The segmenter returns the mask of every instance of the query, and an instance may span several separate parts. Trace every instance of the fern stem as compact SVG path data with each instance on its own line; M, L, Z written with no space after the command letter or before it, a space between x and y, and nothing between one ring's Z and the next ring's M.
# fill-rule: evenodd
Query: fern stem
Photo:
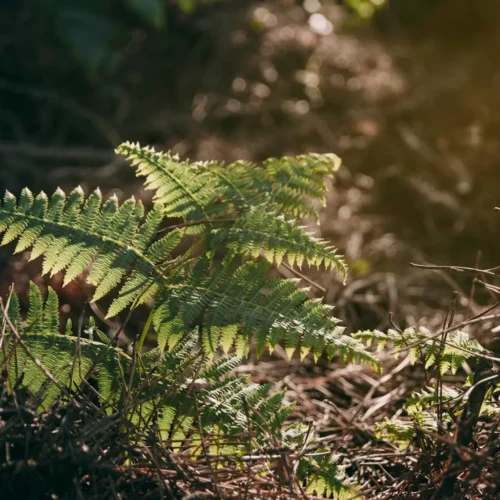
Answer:
M152 308L145 324L140 336L139 340L137 344L136 352L140 355L142 348L151 324L152 323L153 315L154 310Z
M218 223L234 223L236 219L218 219L218 217L235 214L238 214L233 210L228 210L224 212L215 216L200 220L194 221L189 221L169 226L163 230L159 231L158 234L159 234L173 230L205 224Z
M323 293L326 293L327 289L323 287L305 275L284 262L280 263L284 267L290 272L301 279L305 281L309 284L313 286Z

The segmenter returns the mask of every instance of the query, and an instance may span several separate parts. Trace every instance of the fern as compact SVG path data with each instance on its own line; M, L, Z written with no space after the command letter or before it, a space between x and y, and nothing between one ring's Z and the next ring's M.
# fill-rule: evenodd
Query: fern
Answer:
M379 351L390 343L394 348L396 357L401 352L407 352L412 363L423 360L427 369L437 365L442 375L450 371L453 375L468 360L475 357L475 355L485 351L480 343L469 337L468 333L460 330L451 332L445 336L443 341L442 336L433 334L425 327L412 328L399 332L391 328L387 334L379 331L365 331L354 334L353 338L365 342L369 345L376 341Z
M217 198L217 185L213 183L213 179L207 175L199 175L195 165L179 161L178 157L167 154L158 153L152 148L141 148L135 145L126 143L117 148L117 152L127 156L131 161L132 165L136 167L138 176L146 177L145 188L155 191L154 201L162 206L166 215L172 217L181 217L187 220L197 220L208 216L209 208Z
M319 448L314 456L309 457L299 465L300 472L308 478L306 490L309 493L327 497L325 498L346 499L351 498L354 496L359 496L357 485L347 479L345 472L345 468L338 464L338 457L334 454L330 453L324 448Z
M284 256L297 265L305 263L338 269L345 277L346 265L333 248L310 236L293 222L269 211L269 207L288 213L301 213L307 197L321 198L324 194L323 176L338 168L334 157L317 155L267 160L262 167L240 163L228 165L182 163L168 155L127 143L117 149L138 165L138 175L146 176L146 186L155 190L156 206L144 217L144 206L133 198L119 204L115 196L104 202L98 189L85 200L80 187L66 196L59 188L50 199L42 192L36 198L25 188L18 201L8 192L0 210L0 230L5 232L2 245L18 240L15 252L31 248L31 258L43 257L43 274L64 273L64 285L89 270L84 279L95 288L92 300L97 301L115 289L117 294L108 311L108 318L128 308L155 300L155 325L162 349L167 345L172 346L196 326L201 327L201 343L209 355L235 346L239 354L246 354L254 337L258 354L282 341L289 353L299 348L304 355L310 351L317 357L324 353L365 361L375 366L376 362L360 343L342 334L342 329L324 304L311 300L289 280L271 280L267 278L268 265L258 261L258 253L279 264ZM180 252L181 242L198 222L204 216L196 244L184 253ZM183 217L187 224L160 236L165 215ZM230 186L220 181L220 173L224 168L241 176L232 178ZM217 265L213 260L216 251L225 248L230 256ZM261 192L267 204L262 206L244 196ZM301 199L299 206L291 199L285 203L284 189ZM237 189L247 201L238 203L232 190Z
M127 157L138 170L138 174L146 177L146 187L155 191L155 201L165 207L168 216L178 216L191 220L213 211L206 208L217 199L220 205L221 212L231 208L236 210L247 209L251 206L265 205L269 210L274 208L280 212L298 217L307 216L317 217L317 212L310 202L311 198L325 203L326 188L323 177L331 177L340 166L340 159L332 154L319 155L313 153L296 157L272 158L265 160L261 166L248 161L240 161L229 164L211 162L190 164L183 162L167 153L160 153L151 148L141 148L138 144L124 143L115 151Z
M30 287L30 307L25 319L21 317L18 298L15 294L11 294L7 313L9 326L5 330L8 332L6 346L0 353L0 367L8 370L8 381L11 388L18 386L28 388L32 394L37 396L40 401L39 409L46 409L62 396L64 392L69 393L78 389L92 369L98 382L101 400L106 406L114 404L119 396L121 385L120 373L127 370L131 360L121 351L100 342L59 333L59 321L58 302L56 293L49 287L47 299L44 303L40 290L32 283ZM1 312L2 322L6 319Z
M360 343L343 335L343 328L339 326L339 321L331 317L328 310L321 303L309 299L304 291L297 290L294 281L280 279L272 280L266 279L269 266L266 262L241 264L228 257L222 265L209 273L209 260L200 260L191 273L183 276L183 282L167 290L160 296L155 312L154 323L162 339L175 345L182 337L182 331L190 325L202 324L204 337L210 335L213 351L222 346L223 336L217 337L219 330L241 323L241 334L232 339L246 351L254 333L258 354L268 346L275 347L282 339L291 354L300 343L305 354L311 350L317 357L325 350L330 357L339 352L344 358L348 356L377 365L373 357L363 350ZM226 342L225 349L232 343ZM182 321L176 322L179 317Z
M244 460L251 450L264 450L264 458L276 448L296 455L296 478L312 493L340 496L351 488L331 451L319 445L305 426L287 424L294 408L270 385L250 384L246 377L231 372L254 347L258 356L282 343L289 354L338 356L342 361L357 360L378 368L378 362L359 340L348 336L327 305L308 296L308 289L297 288L297 279L271 278L271 268L286 259L291 266L323 266L346 275L346 265L335 249L302 229L293 217L317 216L316 206L325 202L324 177L331 177L341 162L333 155L306 155L265 160L260 166L249 162L221 163L191 163L126 142L116 150L131 160L147 189L154 190L153 208L147 212L141 202L131 198L119 204L116 196L104 201L98 189L86 197L80 187L66 195L60 188L49 198L43 192L35 196L26 188L18 198L7 192L0 208L0 230L3 246L17 241L14 252L31 251L31 259L42 258L42 272L49 276L62 273L64 286L79 276L94 287L92 302L114 294L106 316L111 317L147 303L151 306L150 316L136 346L140 349L152 324L159 344L149 352L130 355L113 345L91 318L81 334L75 335L70 321L60 334L57 295L49 289L46 300L33 284L30 288L30 307L24 317L15 294L10 295L7 312L2 318L5 340L0 363L8 373L9 391L22 386L34 396L39 411L90 387L90 378L96 381L99 403L111 417L125 418L132 442L156 428L159 440L173 452L188 452L195 459L206 459L207 449L229 461ZM454 364L461 362L452 352ZM181 221L171 226L173 217Z
M348 270L342 258L338 256L334 248L308 234L293 221L286 220L284 216L273 213L264 207L256 207L251 209L231 226L213 231L213 238L210 243L215 248L224 245L236 252L248 255L252 257L257 257L262 253L269 262L275 262L279 267L284 256L300 267L305 263L315 266L324 265L326 269L336 268L345 276Z
M412 364L422 362L424 370L430 370L438 376L437 380L429 377L429 385L420 392L413 392L405 402L403 408L407 417L386 418L376 426L376 436L380 439L388 440L402 450L408 448L418 436L425 438L430 444L435 444L435 436L455 429L463 409L468 403L470 393L464 389L473 382L482 383L482 380L473 380L473 372L468 376L463 388L451 387L443 383L441 376L447 373L454 374L467 363L475 364L482 355L488 357L488 353L479 342L473 339L465 331L457 330L437 335L422 327L406 329L402 332L390 329L386 334L379 331L365 331L356 333L352 336L369 344L376 343L378 352L388 345L394 349L393 354L396 358L403 352L407 354ZM493 401L490 389L481 402L479 414L486 415L498 414L498 405Z
M463 393L453 387L443 386L439 392L434 388L428 388L420 392L414 392L405 402L404 409L409 418L385 418L381 423L377 424L376 433L377 438L388 440L402 450L407 448L415 438L418 432L430 433L435 435L439 433L438 423L440 422L444 429L450 429L454 425L454 421L461 412L456 409L461 407L463 400ZM438 417L438 407L442 411Z
M78 187L68 197L59 188L49 201L43 191L35 199L29 189L24 189L17 205L14 196L7 192L0 214L0 229L6 231L2 240L3 245L19 239L15 252L20 252L32 246L31 259L43 256L43 274L53 275L59 272L65 272L65 285L84 272L92 262L92 268L87 278L88 282L96 286L93 301L97 300L116 287L137 261L141 262L143 284L158 274L158 270L145 251L161 222L161 215L154 209L142 223L144 207L132 198L119 206L117 198L113 197L102 205L102 197L98 189L89 197L83 206L83 191Z

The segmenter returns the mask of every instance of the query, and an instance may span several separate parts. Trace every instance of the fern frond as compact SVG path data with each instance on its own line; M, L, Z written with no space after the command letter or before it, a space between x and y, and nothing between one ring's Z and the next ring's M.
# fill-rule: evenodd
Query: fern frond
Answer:
M236 357L230 357L228 358L222 358L218 360L214 361L206 366L200 373L200 378L205 379L212 380L216 380L226 375L240 365L243 359Z
M359 494L359 489L357 485L347 479L345 472L345 468L338 463L338 457L327 449L320 447L312 457L306 457L299 465L299 471L303 476L307 478L307 483L306 492L328 498L333 498L337 500L341 500L351 498Z
M264 161L267 172L279 185L273 191L272 200L292 214L299 217L310 214L310 199L318 200L323 204L325 203L326 187L324 181L324 177L331 177L341 164L340 158L333 154L319 154L312 153L293 157L271 158Z
M287 256L289 263L301 266L305 263L312 266L324 265L326 269L336 268L345 278L347 271L345 263L333 247L328 247L325 241L315 238L307 233L293 221L285 219L283 215L270 212L268 207L259 206L252 208L232 225L226 228L216 229L212 232L212 244L214 249L224 245L238 253L247 254L255 258L262 253L268 261L275 262L279 266L284 256Z
M116 401L121 391L120 365L129 364L129 358L121 351L114 349L109 350L104 344L66 335L39 333L25 333L22 337L23 346L12 341L9 353L9 368L12 382L22 380L21 387L27 387L34 396L41 392L40 409L46 409L62 396L62 388L71 391L77 389L92 367L98 362L98 367L95 372L100 394L103 404L108 405ZM0 352L0 367L6 363L6 358ZM54 384L47 373L51 374L58 384ZM33 358L37 359L41 363L35 363ZM25 348L29 350L30 356L26 352ZM21 380L20 374L25 374Z
M94 374L98 382L99 394L104 405L110 405L119 398L121 387L120 370L127 371L131 360L124 352L105 343L71 336L68 331L63 335L58 333L59 325L58 299L56 293L49 288L45 302L38 287L31 282L30 287L30 306L24 322L19 311L19 303L16 295L11 293L9 309L7 313L9 322L16 326L16 331L7 330L6 345L0 352L0 367L7 370L10 387L25 387L40 400L39 409L46 409L64 394L79 388L91 369L95 367ZM2 321L6 319L0 314Z
M37 333L41 332L42 322L42 318L44 310L43 304L43 300L42 295L40 290L34 283L30 283L30 295L29 297L30 301L29 308L27 316L27 321L26 330Z
M159 348L142 355L135 372L130 378L131 360L122 350L113 347L104 333L100 332L92 319L84 330L90 337L99 337L100 341L73 336L69 330L63 335L53 332L59 323L54 292L50 290L45 301L37 288L31 284L29 320L22 321L16 296L12 293L9 300L9 320L21 327L14 333L6 330L4 349L0 350L0 367L8 372L10 387L26 387L35 398L37 410L48 409L54 402L79 389L91 373L96 379L102 407L113 409L123 402L121 395L123 390L131 391L130 397L142 401L131 409L121 408L128 423L127 431L132 442L154 425L164 445L174 453L188 450L193 458L202 455L202 442L212 452L233 462L243 460L251 449L261 449L265 455L267 449L300 452L297 467L297 480L308 485L309 490L336 494L349 488L342 469L325 449L325 457L319 456L317 447L309 456L309 446L316 442L302 427L287 423L294 406L284 403L284 391L274 392L271 384L261 385L249 383L246 376L230 374L241 362L240 358L222 358L212 362L204 356L193 334L161 357Z
M46 301L44 307L41 330L45 333L52 335L55 335L59 333L59 302L58 297L55 291L50 287L48 287L48 292Z
M170 331L173 319L180 318L186 331L198 324L202 324L204 334L212 334L210 340L203 343L216 342L214 349L222 346L222 335L213 335L213 329L240 325L241 333L239 338L250 340L254 335L258 354L268 347L274 348L283 339L290 354L301 345L303 349L313 352L317 357L325 351L331 357L337 353L376 365L375 359L365 350L361 343L344 335L338 320L330 316L328 309L318 302L309 299L305 291L296 289L294 281L279 279L267 280L268 262L246 262L242 264L230 256L209 273L210 260L206 259L199 262L192 272L183 276L182 282L163 291L158 298L154 317L155 328L161 335L165 327ZM162 336L169 340L169 333ZM230 344L225 341L225 348Z
M344 335L338 320L332 317L328 308L319 302L308 298L306 289L298 290L293 280L268 279L269 262L240 262L234 258L238 253L255 257L261 250L267 258L279 262L286 255L289 261L296 264L324 265L345 272L345 265L332 248L313 238L292 222L259 207L231 205L241 213L233 212L227 229L208 223L205 234L199 234L196 245L175 260L170 256L181 242L184 232L179 227L157 240L158 229L165 214L197 218L208 213L218 203L226 209L231 201L224 185L211 179L210 169L223 168L212 165L183 164L173 158L133 144L125 144L117 150L129 156L139 167L139 174L146 176L148 185L156 190L157 205L145 218L143 205L132 198L120 205L115 196L103 203L99 190L85 199L80 187L67 196L59 189L48 202L43 192L36 198L26 189L17 202L9 193L0 209L0 229L5 230L4 241L23 240L23 248L31 244L32 259L43 255L43 273L65 273L64 284L90 267L86 280L95 287L93 302L116 290L117 295L108 311L108 317L155 298L154 324L162 350L168 344L170 350L197 326L205 353L212 357L221 348L226 352L233 346L238 355L246 355L254 340L258 355L282 342L290 355L299 348L302 356L310 352L317 358L325 352L330 358L337 353L342 360L361 360L377 367L375 359L360 342ZM268 160L256 172L241 162L227 167L228 172L247 170L240 185L235 177L233 183L243 194L258 181L267 189L267 199L286 188L305 198L318 198L324 191L323 177L336 168L335 158L327 155L305 155L300 157ZM231 254L220 264L214 264L215 251L224 244ZM273 210L296 211L297 205L280 205L277 197L270 205ZM206 242L213 242L213 247L206 248Z
M441 369L442 373L449 371L454 375L460 367L468 360L475 357L475 354L485 353L485 350L478 341L471 339L468 333L460 330L450 333L446 341L441 357L442 363L450 366L447 370Z
M139 144L125 143L116 148L116 153L125 156L136 168L138 176L146 177L145 188L155 191L154 201L163 207L165 215L172 217L181 217L187 220L196 220L208 217L209 207L214 204L217 194L217 186L212 178L205 176L200 176L195 166L181 161L170 154L157 152L152 148L141 148Z
M454 374L468 359L472 358L478 353L486 351L476 340L470 338L469 334L461 330L449 332L443 340L442 336L434 334L424 327L410 327L401 332L391 329L385 334L379 331L365 331L354 334L353 338L364 342L369 346L373 341L377 342L379 351L389 343L394 347L396 357L399 351L408 352L412 364L421 359L425 361L425 369L437 365L442 375L449 371Z
M404 408L408 416L406 419L400 418L386 418L376 426L376 435L378 439L384 439L389 441L396 445L399 449L404 450L409 446L419 430L425 433L434 433L438 432L438 422L441 422L444 428L449 428L455 423L451 416L457 417L459 413L455 410L451 412L451 406L454 402L458 407L462 393L454 388L449 386L443 385L439 391L434 388L425 389L421 392L415 392L409 397L405 403ZM437 412L438 407L442 409L440 418L438 417Z
M377 425L375 434L378 440L386 440L393 443L401 450L406 449L411 443L415 437L416 434L415 423L410 420L394 419L385 418L382 422ZM432 428L428 430L434 431L436 429Z
M311 200L325 201L326 189L323 178L331 177L341 164L340 159L334 154L307 154L294 157L269 158L260 165L246 161L239 161L227 165L215 162L193 163L183 162L167 153L159 153L152 148L142 147L138 144L124 143L116 149L116 152L128 158L137 169L138 175L146 177L146 188L156 191L154 200L164 207L166 215L170 217L180 217L192 221L206 218L211 214L224 212L231 206L238 211L253 206L264 204L286 214L298 217L307 216L317 218L316 208L311 204Z
M6 307L7 313L7 317L3 317L1 322L2 326L2 332L6 331L6 334L12 333L11 325L18 331L23 332L23 319L21 315L20 305L19 300L17 296L14 292L12 288L9 288L9 294L7 300Z
M38 410L48 409L57 399L78 389L91 371L97 382L102 405L106 407L115 403L120 397L122 382L120 373L127 372L131 364L130 358L122 350L109 345L109 339L105 342L72 336L70 321L66 327L65 334L59 334L60 319L57 295L49 286L45 302L40 290L34 283L30 283L29 308L25 318L20 313L19 301L15 293L10 293L7 319L0 311L0 321L16 326L15 332L10 328L6 328L5 346L0 352L0 369L7 371L10 387L26 387L39 401ZM89 328L96 329L95 324L92 318L89 322ZM100 331L100 338L105 335Z
M86 280L96 287L93 300L97 300L119 286L124 278L129 277L112 306L111 313L116 314L141 297L143 303L156 293L155 283L161 275L157 264L169 257L169 253L180 240L179 234L171 233L155 244L151 243L163 218L162 213L158 210L151 211L143 222L144 210L141 203L131 198L120 206L116 198L112 197L101 206L101 193L97 191L91 194L82 209L83 195L81 189L77 188L68 197L58 189L49 202L36 206L37 200L47 200L43 193L35 199L28 190L24 190L18 203L9 193L0 209L0 220L9 221L9 225L3 227L5 233L2 243L7 243L16 238L23 242L21 249L32 247L31 259L43 256L43 273L52 275L57 272L65 272L64 285L92 266ZM134 264L137 268L130 274Z
M217 177L220 186L225 187L224 198L237 207L250 207L264 204L285 214L300 217L318 218L317 209L311 204L311 200L317 200L323 203L326 195L325 177L331 177L340 165L340 160L334 155L325 155L310 154L294 157L285 157L281 159L272 158L264 161L262 166L246 161L240 161L227 165L210 166L210 173Z

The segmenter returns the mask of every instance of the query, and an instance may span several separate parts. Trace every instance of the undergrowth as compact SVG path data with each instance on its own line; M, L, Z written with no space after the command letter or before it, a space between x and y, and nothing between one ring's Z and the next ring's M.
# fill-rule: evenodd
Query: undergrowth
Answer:
M400 498L455 499L499 498L500 482L497 472L500 461L498 442L499 408L497 398L499 375L497 364L500 360L467 333L465 329L484 318L488 319L487 313L498 307L498 303L470 319L454 324L453 320L456 306L455 299L451 306L442 329L435 334L422 326L403 330L396 327L385 333L378 331L359 332L353 336L369 344L376 344L378 352L389 346L391 357L404 357L410 365L418 365L425 379L422 388L410 394L396 415L384 418L375 425L375 436L379 440L388 442L396 449L394 467L411 457L412 462L404 474L400 475L397 483L389 486L376 497L380 499Z

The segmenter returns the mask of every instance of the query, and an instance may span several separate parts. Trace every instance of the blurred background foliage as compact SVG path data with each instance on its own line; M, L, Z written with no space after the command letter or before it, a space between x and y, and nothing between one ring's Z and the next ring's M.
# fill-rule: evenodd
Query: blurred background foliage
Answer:
M166 29L168 8L178 8L179 12L188 13L203 4L212 3L218 0L146 0L106 0L30 0L36 14L41 21L50 26L56 36L76 62L80 63L90 78L95 78L104 65L113 63L113 49L123 42L127 27L141 24L160 31ZM386 0L346 0L346 5L361 19L370 19L378 9L385 5ZM305 2L306 9L314 9L316 4L319 6L319 0Z
M88 76L95 77L97 72L106 64L113 64L113 49L125 40L127 27L141 24L159 30L165 29L168 3L185 13L192 12L199 4L213 2L218 0L173 0L169 2L165 0L123 0L117 1L107 0L30 0L35 14L39 16L40 20L50 26L59 40L66 48L68 52L88 72Z
M377 10L381 8L386 4L386 0L347 0L346 4L362 19L370 19L374 15Z
M23 186L51 191L81 183L86 190L99 186L123 196L138 189L130 171L111 151L122 140L138 140L196 159L234 160L240 158L256 160L286 154L333 151L343 157L345 166L340 173L318 230L343 250L352 266L351 280L345 290L331 276L318 273L314 276L327 290L327 300L336 303L347 320L372 328L399 302L401 321L409 323L422 316L422 303L428 304L431 316L453 285L435 282L430 292L426 285L432 276L409 269L409 261L430 261L440 264L497 265L500 248L499 221L493 210L499 202L500 62L498 55L500 5L488 0L172 0L5 0L0 3L0 187L18 193ZM24 256L4 267L2 283L26 279Z

